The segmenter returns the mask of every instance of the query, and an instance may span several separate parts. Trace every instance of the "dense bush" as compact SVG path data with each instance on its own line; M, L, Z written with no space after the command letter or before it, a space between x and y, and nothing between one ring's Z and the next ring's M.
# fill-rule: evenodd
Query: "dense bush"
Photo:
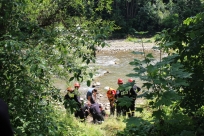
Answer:
M203 50L204 46L203 33L203 25L204 13L200 13L195 16L191 18L187 18L183 23L183 24L167 31L163 31L159 36L159 37L156 41L159 46L160 47L156 48L168 55L165 57L160 56L161 60L156 61L152 55L138 52L134 53L144 54L144 60L138 60L136 59L132 62L130 64L135 66L135 73L128 74L129 76L141 78L140 79L146 82L143 85L145 92L144 91L145 96L149 101L149 105L153 111L152 114L153 120L149 120L149 122L153 122L148 124L143 121L136 125L129 126L123 131L118 133L118 135L153 135L157 136L166 135L194 135L199 136L204 134L203 125L204 127L203 118L203 101L199 101L203 98L203 67ZM143 130L142 132L138 130ZM127 133L130 131L132 133Z
M59 128L66 131L62 133L67 133L65 125L60 125L58 122L59 115L54 116L55 110L54 106L58 103L62 104L62 100L60 94L60 90L55 88L53 84L53 78L57 77L67 81L68 85L72 80L87 81L87 85L89 85L93 76L92 71L88 68L87 64L95 61L95 56L96 46L105 46L104 39L110 34L112 26L112 22L101 20L100 16L97 18L86 20L86 12L82 12L87 7L84 7L84 3L80 1L56 1L48 0L22 1L14 0L12 1L1 1L0 6L0 24L1 28L0 33L0 97L8 104L10 117L12 126L16 135L22 136L27 135L55 135L59 132ZM100 8L105 8L103 3L100 3L96 10L100 11ZM68 8L75 9L73 13Z
M203 7L202 5L202 1L200 0L182 0L178 1L170 0L165 1L161 0L156 0L152 1L148 0L125 0L123 1L113 0L112 7L112 11L110 16L106 11L103 15L103 18L108 19L115 21L115 24L120 27L120 29L113 32L113 34L111 38L115 37L116 38L126 38L127 35L134 35L135 31L148 31L150 36L151 35L153 35L167 28L172 28L175 26L180 24L184 20L188 17L195 16L197 13L202 12ZM144 35L144 36L148 36L149 35Z

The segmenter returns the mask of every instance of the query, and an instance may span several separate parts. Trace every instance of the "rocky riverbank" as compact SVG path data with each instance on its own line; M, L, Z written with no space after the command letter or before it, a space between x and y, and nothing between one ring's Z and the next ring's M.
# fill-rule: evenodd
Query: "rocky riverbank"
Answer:
M144 43L143 46L142 47L142 44L140 43L136 43L128 41L124 39L119 39L121 40L110 40L104 41L110 46L106 46L103 48L101 47L97 48L98 52L110 51L112 52L117 51L115 52L120 51L142 51L143 49L143 47L144 46L145 51L146 50L148 50L152 49L153 45L154 46L156 45L153 43Z

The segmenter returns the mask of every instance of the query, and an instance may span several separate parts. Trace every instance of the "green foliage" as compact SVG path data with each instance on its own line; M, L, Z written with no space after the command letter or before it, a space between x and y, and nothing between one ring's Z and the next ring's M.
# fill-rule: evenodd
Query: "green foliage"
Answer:
M73 114L77 109L78 111L77 107L78 109L78 104L75 100L71 99L73 100L65 100L63 104L65 108L66 109L72 113Z
M128 41L136 43L141 43L141 39L133 37L134 36L129 36L125 39ZM154 39L154 37L152 38L143 38L143 42L146 43L153 43Z
M154 60L152 56L153 55L142 53L144 56L144 60L138 60L136 59L132 62L130 64L135 66L135 73L128 74L130 75L128 76L137 77L145 81L142 87L146 90L143 96L148 99L149 105L152 110L153 110L152 115L155 118L152 120L155 124L148 124L144 126L137 125L128 127L122 132L118 135L127 135L128 131L130 131L136 135L153 135L157 136L164 135L203 135L203 131L202 127L204 123L197 120L203 120L203 115L201 111L203 110L203 102L198 100L201 100L203 96L203 61L203 47L204 43L203 38L203 25L204 13L199 13L194 17L186 19L183 24L171 30L166 30L157 37L156 41L159 46L159 50L164 52L167 56L159 60ZM139 129L144 131L140 132ZM144 128L149 128L145 130Z
M124 136L126 135L131 136L140 135L144 136L151 135L155 136L166 135L202 135L202 129L194 127L196 121L186 115L184 115L181 111L177 112L176 112L173 110L174 104L170 106L164 106L163 109L165 115L164 119L159 119L159 120L152 118L154 119L151 118L150 113L148 117L144 118L148 113L147 108L144 109L146 110L139 114L137 112L137 117L132 117L126 120L125 119L126 124L126 128L122 131L118 131L117 136Z
M166 51L169 50L175 50L173 51L179 53L179 56L175 58L175 60L185 66L185 70L192 73L192 78L188 78L187 82L188 82L189 86L185 86L182 90L178 91L181 96L182 94L183 98L180 106L184 108L185 108L185 112L189 113L193 113L197 111L203 104L203 102L198 100L203 98L203 93L203 61L203 49L204 45L203 36L203 25L204 13L199 13L201 14L198 14L194 17L186 19L181 26L178 27L173 30L169 30L168 33L164 33L165 37L161 40L164 44L164 48ZM174 43L169 46L165 46L169 43Z
M52 78L57 77L64 80L68 83L73 80L83 81L84 80L88 80L88 86L93 76L93 70L89 69L87 65L95 61L95 53L98 46L106 47L104 40L111 32L113 30L111 22L103 20L98 16L94 21L86 19L86 12L83 10L87 8L82 1L69 1L69 2L61 0L57 1L47 0L21 1L16 0L12 1L1 1L0 6L0 28L1 26L0 35L0 97L8 103L11 121L15 134L20 136L29 135L56 135L60 127L67 127L58 124L57 118L53 118L52 114L55 110L52 106L59 102L62 104L62 99L60 95L60 90L55 88L52 82ZM99 4L97 8L101 8ZM73 8L73 12L69 11Z
M177 25L179 24L179 18L178 14L174 14L170 15L163 20L162 23L162 25L165 26L163 27L167 29L168 28L173 28Z
M146 36L151 36L165 29L172 28L180 24L188 17L194 16L198 13L203 11L203 2L200 0L181 0L177 1L173 0L152 0L154 1L146 0L114 0L112 4L112 11L110 12L103 12L103 18L113 20L115 21L115 23L120 29L115 30L111 38L125 38L129 35L134 35L135 30L136 31L147 31L150 32L144 36L148 37Z
M138 60L136 59L132 62L130 64L135 66L134 70L136 72L128 75L131 76L137 77L145 81L148 81L143 84L143 87L148 89L149 90L145 97L152 100L149 103L151 107L158 110L154 112L153 116L157 117L158 119L164 116L162 109L162 106L168 106L172 104L175 101L179 100L179 95L175 92L179 92L181 90L180 86L186 86L188 85L185 79L190 77L191 75L190 73L186 72L183 70L183 66L179 63L175 63L174 61L177 56L178 58L178 55L174 55L165 57L160 61L153 64L152 61L155 61L152 55L151 54L147 54L144 60Z
M131 82L128 82L126 83L121 85L116 89L119 90L120 90L122 95L122 93L127 94L128 94L129 90L131 89L135 82L136 81L129 83ZM125 106L129 107L131 105L132 101L132 99L127 96L123 96L125 97L119 98L117 99L119 104L117 105L121 106Z
M139 128L138 126L134 124L130 126L129 126L123 131L119 131L117 134L117 136L137 136L135 135L143 136L147 136L146 132L148 132L148 131L151 127L144 123L140 125L139 124Z

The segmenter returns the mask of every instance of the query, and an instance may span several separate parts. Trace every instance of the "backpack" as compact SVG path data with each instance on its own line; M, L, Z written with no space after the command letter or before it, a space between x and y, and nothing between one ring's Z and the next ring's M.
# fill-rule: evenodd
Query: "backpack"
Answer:
M108 99L113 99L114 98L116 94L116 90L112 88L111 88L107 91L107 95Z

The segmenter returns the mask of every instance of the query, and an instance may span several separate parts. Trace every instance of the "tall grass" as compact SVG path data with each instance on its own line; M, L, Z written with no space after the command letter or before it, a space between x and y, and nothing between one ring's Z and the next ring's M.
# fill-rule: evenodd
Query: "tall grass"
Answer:
M53 120L56 120L56 124L53 125L57 127L55 128L52 127L52 130L55 129L54 134L54 135L59 136L116 136L118 131L122 131L127 127L127 123L128 117L126 117L120 116L122 117L111 116L107 115L104 119L106 120L101 124L94 124L90 121L92 121L92 117L88 115L88 119L84 122L80 122L80 120L75 118L73 114L72 114L68 111L64 109L63 105L60 103L59 103L52 107L54 108L53 113L51 113ZM146 107L144 111L142 112L135 112L135 117L136 119L151 120L151 116L152 112L151 110L148 110L148 104L146 103L143 104L145 105L136 105L139 107ZM135 123L134 120L133 123Z
M74 115L64 109L63 108L61 105L57 105L59 106L55 106L54 111L51 115L54 120L57 120L57 124L54 125L57 126L57 136L113 136L118 132L116 131L122 130L126 127L125 123L123 121L123 117L117 118L112 116L110 117L105 117L105 121L101 124L95 124L91 123L92 118L90 117L84 122L80 122L80 120L75 118Z

